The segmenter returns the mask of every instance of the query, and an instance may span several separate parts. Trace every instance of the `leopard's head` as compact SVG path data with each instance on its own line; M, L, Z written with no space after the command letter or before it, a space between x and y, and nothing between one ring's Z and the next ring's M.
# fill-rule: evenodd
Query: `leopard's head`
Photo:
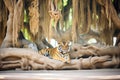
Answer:
M64 42L66 41L62 42L59 42L58 45L58 49L60 53L65 54L70 52L70 42L66 42L68 41Z

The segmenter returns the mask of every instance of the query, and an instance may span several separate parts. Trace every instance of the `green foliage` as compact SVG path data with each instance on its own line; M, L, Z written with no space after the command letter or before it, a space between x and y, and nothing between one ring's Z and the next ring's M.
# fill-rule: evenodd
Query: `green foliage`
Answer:
M21 30L25 38L26 39L31 41L31 38L29 33L27 29L28 28L25 28L21 29Z
M31 39L28 29L24 27L29 27L27 26L24 25L24 26L21 30L25 38L25 39L30 40L31 40ZM28 23L28 17L25 9L24 11L24 23Z
M24 22L28 22L28 17L25 9L24 11Z
M69 0L63 0L63 6L66 6L68 1Z

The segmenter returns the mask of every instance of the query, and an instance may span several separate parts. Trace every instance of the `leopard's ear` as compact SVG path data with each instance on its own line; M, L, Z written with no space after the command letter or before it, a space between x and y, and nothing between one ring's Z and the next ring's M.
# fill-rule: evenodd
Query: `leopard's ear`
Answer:
M64 41L64 45L67 45L65 46L70 45L71 42L70 41L66 41L65 43Z
M67 43L67 45L71 46L69 45L73 44L69 41Z
M58 42L58 45L60 45L60 42Z

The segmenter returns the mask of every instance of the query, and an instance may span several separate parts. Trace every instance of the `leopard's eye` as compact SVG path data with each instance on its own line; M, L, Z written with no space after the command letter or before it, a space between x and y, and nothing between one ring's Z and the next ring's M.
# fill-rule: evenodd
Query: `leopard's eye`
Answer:
M62 45L62 42L58 42L58 45Z

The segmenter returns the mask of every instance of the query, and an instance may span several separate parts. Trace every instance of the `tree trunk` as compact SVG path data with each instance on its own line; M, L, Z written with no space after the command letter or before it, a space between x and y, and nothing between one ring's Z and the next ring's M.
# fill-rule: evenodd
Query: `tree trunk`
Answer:
M2 48L7 47L12 47L17 45L18 33L20 30L23 24L23 0L19 0L16 2L15 0L13 1L8 0L4 0L4 2L9 11L9 15L7 23L7 30L6 35L3 41L1 46Z
M7 21L8 16L7 18L8 12L8 11L5 5L3 0L0 0L0 33L1 31L0 40L0 45L1 47L2 42L4 39L6 33Z
M14 3L9 0L4 0L4 2L9 11L9 15L7 23L7 30L6 35L3 41L1 46L2 48L7 47L11 47L12 45L12 39L13 25L13 17L14 13L13 10L14 12L13 5L12 4Z

